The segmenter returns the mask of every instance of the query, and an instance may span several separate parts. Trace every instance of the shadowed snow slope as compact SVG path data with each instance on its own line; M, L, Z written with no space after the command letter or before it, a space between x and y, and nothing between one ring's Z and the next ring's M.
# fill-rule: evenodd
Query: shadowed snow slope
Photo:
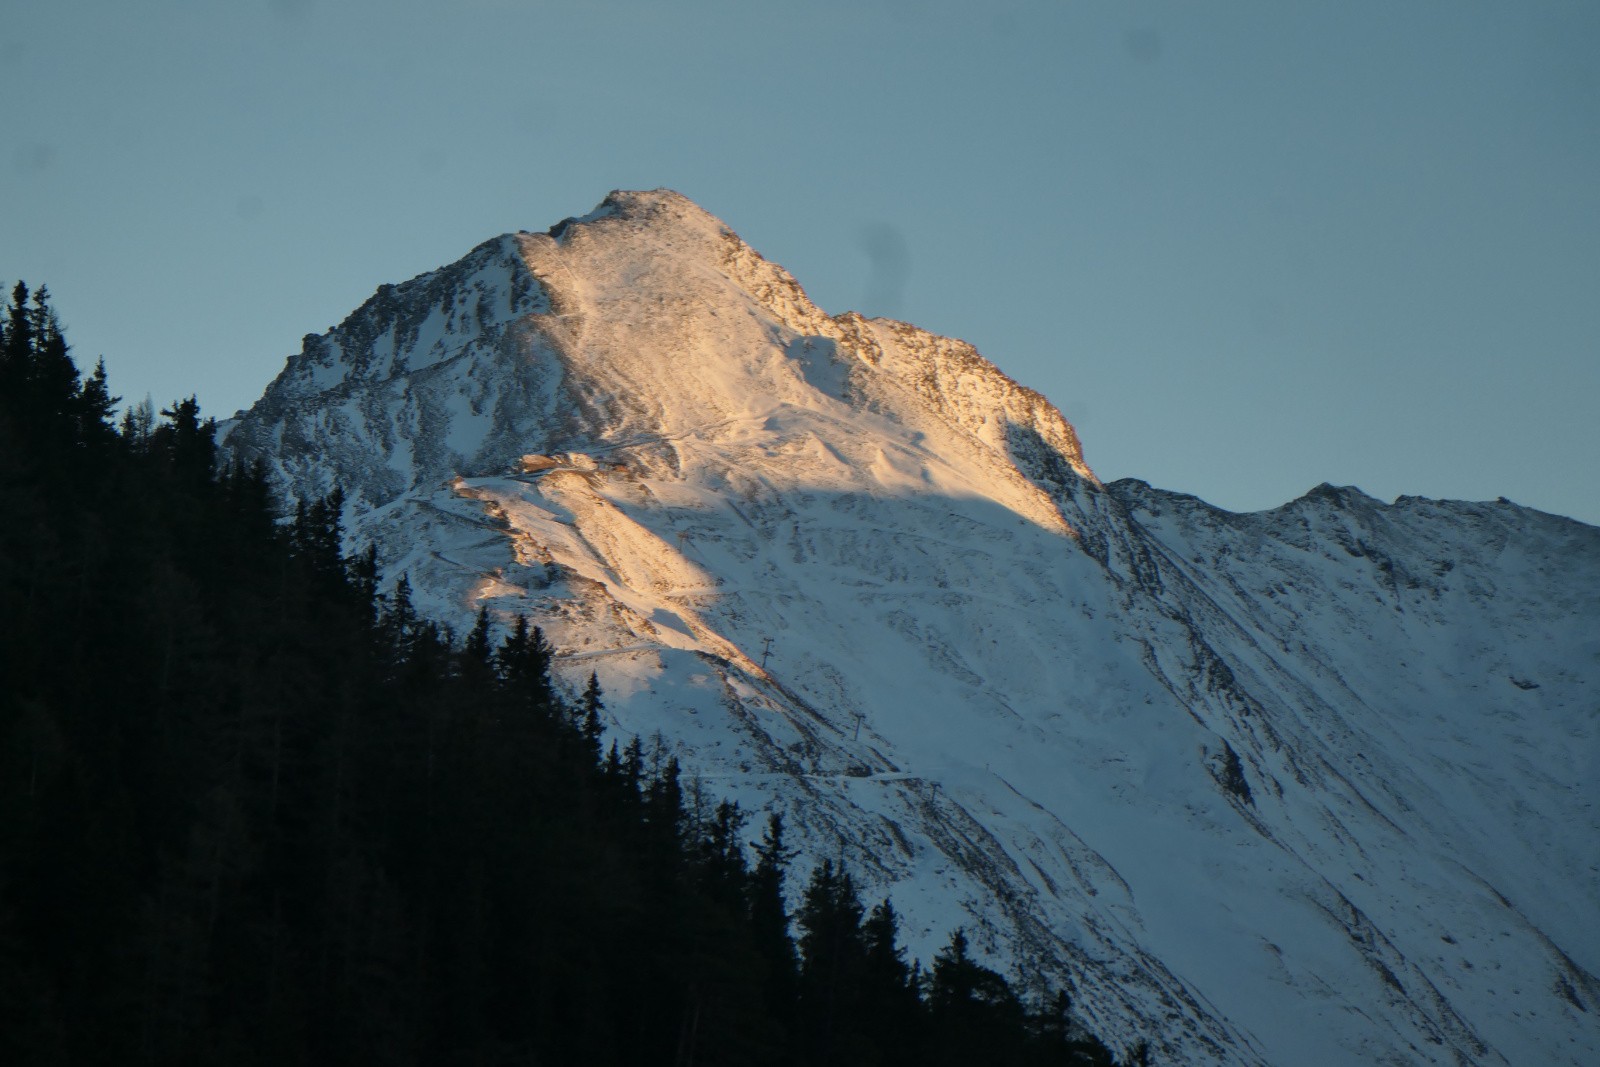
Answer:
M457 264L380 292L326 336L311 336L258 403L224 429L230 450L267 459L300 497L346 486L352 541L376 543L390 579L407 572L423 608L460 629L485 602L501 620L526 612L550 635L569 683L599 673L616 734L661 735L710 793L784 813L810 857L843 856L871 894L892 896L915 954L926 961L957 925L1001 966L1043 983L1073 983L1079 1017L1114 1043L1146 1037L1166 1064L1600 1063L1600 835L1592 791L1600 776L1600 530L1512 505L1375 499L1326 485L1276 511L1240 516L1132 481L1101 486L1057 410L961 344L893 321L823 314L793 280L684 197L659 191L611 194L592 215L486 242Z

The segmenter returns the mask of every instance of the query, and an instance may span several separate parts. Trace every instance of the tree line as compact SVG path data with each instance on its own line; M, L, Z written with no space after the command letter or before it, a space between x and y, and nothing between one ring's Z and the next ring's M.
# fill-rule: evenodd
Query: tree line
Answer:
M0 1061L10 1064L883 1064L1113 1064L1112 1053L1073 1021L1066 994L1031 1004L973 957L960 930L927 969L907 962L889 901L867 908L848 870L824 860L791 895L791 852L776 814L757 830L739 806L703 796L660 740L604 744L604 696L596 679L570 698L551 679L552 648L525 618L501 626L484 613L460 639L415 611L405 579L380 590L375 554L344 555L339 492L283 510L261 466L220 465L214 427L191 396L157 413L147 402L118 414L102 362L87 378L75 366L47 295L17 284L0 326L0 992Z

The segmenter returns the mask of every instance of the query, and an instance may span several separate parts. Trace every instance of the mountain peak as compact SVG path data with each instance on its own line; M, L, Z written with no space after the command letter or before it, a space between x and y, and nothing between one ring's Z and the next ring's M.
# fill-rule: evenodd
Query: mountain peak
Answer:
M263 449L283 435L309 443L337 422L339 440L365 443L357 492L372 506L391 500L409 485L509 470L524 453L644 447L642 442L701 440L698 460L720 470L749 469L752 451L771 456L813 441L841 461L807 476L871 491L908 488L893 470L924 468L923 455L938 453L926 484L945 487L988 485L1013 511L1057 530L1067 525L1048 495L1063 484L1097 486L1072 428L1042 396L1013 382L966 344L892 321L824 313L789 273L748 246L726 225L679 192L615 190L587 215L568 218L545 232L523 231L484 243L459 262L398 285L386 286L328 335L312 335L260 401L230 432L234 448ZM317 425L301 424L301 410L324 408ZM874 465L878 451L898 457L886 468ZM773 477L793 477L793 467L778 466Z
M657 737L709 796L780 814L809 860L846 859L873 899L892 895L913 955L930 960L945 932L963 926L982 957L1070 985L1076 1011L1125 1047L1146 1036L1161 1062L1289 1066L1330 1062L1594 1063L1599 1052L1600 940L1590 841L1559 828L1592 825L1594 655L1585 620L1600 612L1598 531L1499 505L1387 507L1353 489L1321 486L1284 508L1238 516L1131 481L1100 490L1060 412L960 342L888 320L822 312L789 275L679 193L615 192L585 217L488 241L457 263L379 292L334 330L312 338L225 440L240 459L262 458L302 500L343 486L353 547L376 545L387 583L406 574L418 610L463 629L483 606L500 625L520 615L541 626L568 683L599 675L612 737Z
M662 187L650 190L613 190L604 199L597 210L609 210L619 217L651 221L664 220L680 221L690 219L710 222L718 226L724 226L721 222L690 198L672 189Z
M549 228L547 235L560 241L571 226L588 224L611 218L636 225L662 227L687 226L698 229L730 232L725 224L689 198L671 189L658 188L653 190L613 190L590 212L581 216L571 216Z

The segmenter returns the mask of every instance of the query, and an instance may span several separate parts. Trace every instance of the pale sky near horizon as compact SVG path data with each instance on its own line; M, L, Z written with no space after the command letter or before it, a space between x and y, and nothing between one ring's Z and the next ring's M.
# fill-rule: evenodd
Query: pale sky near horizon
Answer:
M1237 511L1273 507L1326 480L1388 499L1403 494L1514 501L1600 525L1600 3L1591 2L1058 2L596 0L592 2L277 0L233 3L0 0L0 282L48 283L81 365L104 354L116 393L164 402L192 392L219 417L252 403L306 334L333 326L377 288L455 260L485 238L587 212L612 188L672 187L693 198L794 275L824 310L889 315L972 342L1007 374L1049 396L1078 428L1088 461L1104 479L1133 475Z

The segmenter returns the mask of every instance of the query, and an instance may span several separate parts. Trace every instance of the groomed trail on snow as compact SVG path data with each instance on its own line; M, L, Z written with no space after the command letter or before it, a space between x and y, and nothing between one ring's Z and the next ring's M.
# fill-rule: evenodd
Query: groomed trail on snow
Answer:
M570 685L599 674L613 736L661 736L708 795L783 813L809 860L843 858L871 898L891 896L924 963L959 925L996 966L1045 984L1071 983L1078 1016L1112 1043L1149 1039L1159 1064L1589 1064L1600 1062L1600 627L1600 530L1504 502L1382 501L1325 485L1276 510L1240 516L1134 481L1100 484L1060 412L963 344L894 321L822 313L790 276L678 193L614 192L590 215L488 241L457 263L379 292L334 330L310 338L256 405L223 428L229 451L266 460L300 498L345 486L352 547L375 542L389 580L408 574L420 608L464 631L481 604L503 622L523 612L546 630Z

